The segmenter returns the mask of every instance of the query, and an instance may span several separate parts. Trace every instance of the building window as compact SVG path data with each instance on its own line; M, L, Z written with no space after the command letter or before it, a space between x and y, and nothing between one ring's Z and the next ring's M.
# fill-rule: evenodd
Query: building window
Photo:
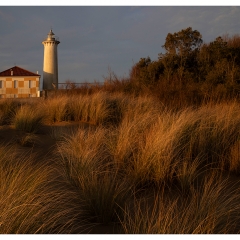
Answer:
M14 98L18 98L18 95L16 94L14 94Z
M29 88L32 88L32 80L29 80Z
M14 80L14 88L17 88L18 86L18 81L16 80Z
M3 82L4 81L0 80L0 88L4 87L3 86Z

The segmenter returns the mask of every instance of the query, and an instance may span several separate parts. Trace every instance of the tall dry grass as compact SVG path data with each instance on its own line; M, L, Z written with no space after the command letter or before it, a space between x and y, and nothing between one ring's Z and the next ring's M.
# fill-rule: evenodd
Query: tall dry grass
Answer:
M221 163L223 168L233 171L238 171L239 165L238 156L239 152L238 148L239 110L238 103L234 102L214 104L207 104L196 109L190 108L186 108L177 111L166 108L157 103L151 97L135 97L117 93L109 96L106 92L97 92L96 94L90 95L82 95L70 97L64 96L49 98L41 104L37 104L19 106L20 105L10 103L5 105L17 105L19 109L14 108L15 113L13 122L16 128L28 132L35 132L39 127L41 122L40 109L45 120L52 122L72 120L77 121L83 121L100 125L108 122L109 131L108 150L113 159L119 163L131 162L136 176L138 171L146 171L151 168L155 169L148 178L153 179L157 181L161 179L161 171L170 178L174 174L175 170L171 170L175 168L177 162L181 162L181 167L176 168L185 168L189 161L193 161L197 158L201 166L211 163L217 165ZM146 168L143 164L150 165ZM167 174L166 169L170 171Z
M96 131L92 130L87 130L81 131L81 137L74 137L75 141L70 137L66 138L71 141L65 141L61 147L61 154L74 151L74 155L81 159L81 163L87 164L91 162L90 166L101 164L97 167L90 168L89 172L97 171L101 172L105 165L107 163L117 169L127 179L131 179L131 183L135 186L141 187L145 185L157 185L177 183L182 191L189 191L192 183L196 181L203 171L210 168L216 168L220 171L237 171L239 167L239 154L238 150L239 132L239 109L238 104L234 102L227 104L210 105L203 106L197 109L188 108L181 111L170 111L166 108L155 103L149 98L132 98L120 100L119 94L118 105L121 112L121 120L118 125L106 128L96 128ZM84 140L84 152L82 148Z
M108 122L112 122L111 119L116 118L116 113L115 109L116 103L114 105L115 97L110 96L105 92L100 91L92 95L74 95L70 96L64 95L56 96L49 98L43 102L41 108L45 114L46 122L51 122L49 123L64 121L78 121L87 122L93 124L104 124Z
M115 163L119 165L124 165L131 161L133 154L137 151L139 147L139 143L143 140L144 135L149 128L153 125L156 120L157 116L160 112L158 104L154 103L151 99L143 98L133 98L135 97L128 98L124 97L120 98L121 96L117 95L118 106L119 116L120 121L118 125L112 128L109 128L109 132L107 144L110 154L114 160Z
M101 124L105 122L107 117L109 117L108 114L107 93L101 92L99 92L95 94L90 96L91 95L76 95L69 98L68 105L68 113L73 121L78 121L89 122L95 124Z
M239 191L236 184L233 189L229 188L230 179L223 179L221 175L239 174L240 166L239 128L240 124L240 108L237 101L222 102L216 103L210 102L197 108L189 107L171 109L148 96L128 96L121 93L108 94L100 91L96 93L69 97L65 95L49 98L42 103L25 104L14 110L16 116L24 110L23 118L28 128L35 124L25 121L31 119L29 114L33 108L41 113L47 124L60 121L81 121L91 123L91 127L82 127L62 130L52 133L57 142L55 163L65 188L59 188L51 181L46 183L52 173L48 167L42 168L43 173L40 177L40 166L31 166L25 172L26 177L37 178L36 183L30 193L29 198L35 194L35 190L43 196L28 200L37 210L22 209L31 215L23 216L25 222L31 216L45 219L39 224L37 229L33 228L25 230L19 226L10 231L15 232L72 232L76 230L76 221L87 220L90 224L101 223L121 223L124 233L227 233L238 232ZM154 189L157 194L149 199L144 194L145 189ZM22 173L26 167L19 168L23 161L17 167L10 165L9 169L18 169ZM47 212L52 214L43 214L38 208L42 203ZM37 182L44 184L38 188ZM11 181L17 184L14 177ZM51 198L56 195L56 201ZM57 211L56 206L62 206Z
M40 108L44 114L44 122L47 123L51 123L64 121L68 119L67 116L67 110L66 105L67 107L68 98L65 96L57 96L59 97L48 98L40 103Z
M72 193L56 181L54 181L54 174L53 167L49 164L33 164L34 157L28 153L24 154L20 154L14 147L0 145L0 209L1 213L0 220L0 234L11 234L22 233L26 234L43 233L69 233L78 227L77 224L81 224L76 222L77 216L76 211L77 207L71 201L74 196Z
M140 146L134 159L134 168L133 172L135 175L139 171L143 171L141 175L150 180L159 182L160 181L170 180L177 176L179 179L187 176L190 172L196 175L198 170L204 167L208 168L211 167L218 168L222 170L238 169L239 164L238 153L239 131L240 118L239 117L239 105L235 102L227 104L222 104L211 106L204 106L198 109L188 109L174 113L169 112L160 114L158 119L149 131L145 134L145 139L140 141Z
M34 133L38 132L41 127L43 123L43 117L44 117L41 111L33 106L29 105L23 105L18 109L12 119L12 123L15 128L15 129L29 133Z
M64 177L74 188L78 197L80 202L82 203L86 213L85 217L92 221L103 223L108 223L117 220L117 216L120 216L122 211L120 207L126 203L130 189L130 187L126 180L118 173L118 169L112 164L106 146L106 130L102 128L98 128L95 130L80 128L75 132L68 136L58 145L58 151L61 158L60 161L62 167L61 171Z
M1 99L0 104L0 125L10 124L14 115L20 104L17 100L9 99Z
M210 173L204 177L201 185L195 186L192 185L191 189L188 195L178 195L171 197L166 193L157 194L153 199L149 199L143 198L135 200L134 205L125 209L124 220L120 223L122 224L124 233L131 234L222 234L239 233L239 223L240 218L238 213L240 205L238 201L239 197L239 188L237 187L238 183L230 187L228 181L222 177L216 171L210 171Z

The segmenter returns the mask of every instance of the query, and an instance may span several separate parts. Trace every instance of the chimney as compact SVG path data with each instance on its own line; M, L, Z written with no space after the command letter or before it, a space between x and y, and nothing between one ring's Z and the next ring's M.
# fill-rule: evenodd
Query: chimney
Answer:
M35 72L38 74L38 71Z

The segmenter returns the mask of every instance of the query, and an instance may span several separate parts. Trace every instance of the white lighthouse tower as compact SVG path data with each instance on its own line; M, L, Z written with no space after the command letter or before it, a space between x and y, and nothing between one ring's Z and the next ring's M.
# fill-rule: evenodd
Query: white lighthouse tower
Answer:
M56 89L58 88L58 64L57 47L60 42L51 29L47 37L42 43L44 46L44 50L43 69L43 90L47 90Z

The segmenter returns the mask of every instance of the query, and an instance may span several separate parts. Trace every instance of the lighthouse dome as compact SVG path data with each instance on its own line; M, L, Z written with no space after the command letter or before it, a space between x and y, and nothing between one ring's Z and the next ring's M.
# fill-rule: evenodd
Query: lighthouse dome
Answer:
M55 35L52 30L52 28L48 34L47 40L55 40L54 35Z

